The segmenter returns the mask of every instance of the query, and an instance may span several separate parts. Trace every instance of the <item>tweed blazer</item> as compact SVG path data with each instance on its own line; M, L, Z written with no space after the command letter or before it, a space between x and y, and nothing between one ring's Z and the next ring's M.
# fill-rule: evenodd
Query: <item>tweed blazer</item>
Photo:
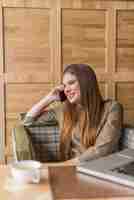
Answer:
M105 156L118 150L119 140L121 136L123 124L123 108L121 104L116 101L110 100L106 100L104 106L104 113L100 122L100 124L97 130L97 136L96 140L95 145L91 147L81 154L79 158L81 160L79 161L84 161L99 158L97 157Z
M122 105L118 102L114 100L109 100L111 99L104 101L104 110L103 115L97 130L97 135L95 145L90 147L87 149L85 149L81 144L81 153L78 157L78 158L80 162L98 158L98 157L105 156L118 150L118 146L120 137L121 135L123 123L123 109ZM63 121L63 114L62 109L57 108L55 111L57 115L57 119L58 119L60 125L60 129L62 129ZM68 154L67 156L66 154L66 159L70 159ZM68 147L71 148L71 147L72 146Z

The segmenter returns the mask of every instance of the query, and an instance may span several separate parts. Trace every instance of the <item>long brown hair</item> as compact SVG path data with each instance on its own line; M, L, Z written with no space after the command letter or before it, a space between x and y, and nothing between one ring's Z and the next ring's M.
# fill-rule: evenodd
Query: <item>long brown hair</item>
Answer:
M70 151L71 138L72 136L72 131L76 124L77 123L79 123L80 131L80 141L82 145L86 148L90 146L94 145L96 138L96 131L100 121L103 108L103 100L99 89L98 84L95 73L91 67L89 65L85 64L69 64L71 65L67 65L63 73L63 77L65 73L70 73L76 76L80 86L81 101L82 111L80 115L78 114L76 105L72 105L68 100L65 101L64 106L64 115L63 128L61 132L60 149L61 159L64 160L68 159ZM78 118L79 115L79 120Z

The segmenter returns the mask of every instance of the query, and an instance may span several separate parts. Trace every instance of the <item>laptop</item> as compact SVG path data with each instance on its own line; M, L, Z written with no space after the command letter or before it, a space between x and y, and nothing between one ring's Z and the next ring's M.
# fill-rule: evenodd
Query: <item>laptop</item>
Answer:
M98 159L86 162L76 167L77 172L86 174L101 178L107 180L111 181L124 185L134 187L134 149L124 149L124 150L114 153L104 157L98 158Z

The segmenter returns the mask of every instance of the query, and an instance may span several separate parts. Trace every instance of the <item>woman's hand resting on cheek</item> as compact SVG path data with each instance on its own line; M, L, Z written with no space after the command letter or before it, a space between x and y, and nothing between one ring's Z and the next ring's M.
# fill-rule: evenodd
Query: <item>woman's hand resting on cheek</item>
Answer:
M64 91L64 85L62 84L58 86L57 86L53 89L51 91L48 95L51 100L54 101L60 101L61 100L60 97L60 92Z

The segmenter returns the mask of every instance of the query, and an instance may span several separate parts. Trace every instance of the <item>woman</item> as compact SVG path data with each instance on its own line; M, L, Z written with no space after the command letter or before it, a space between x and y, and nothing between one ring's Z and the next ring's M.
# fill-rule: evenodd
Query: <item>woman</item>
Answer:
M65 69L63 73L63 77L62 84L55 88L46 96L29 110L25 118L25 125L29 119L33 119L37 118L40 114L42 115L49 111L48 106L55 101L60 101L64 100L60 106L53 108L51 108L56 115L59 122L60 130L60 160L62 161L69 160L74 163L80 163L78 162L94 159L99 157L104 156L118 149L117 147L121 132L123 114L122 110L122 106L117 102L112 100L106 100L104 101L100 93L95 73L91 67L85 64L69 64Z

